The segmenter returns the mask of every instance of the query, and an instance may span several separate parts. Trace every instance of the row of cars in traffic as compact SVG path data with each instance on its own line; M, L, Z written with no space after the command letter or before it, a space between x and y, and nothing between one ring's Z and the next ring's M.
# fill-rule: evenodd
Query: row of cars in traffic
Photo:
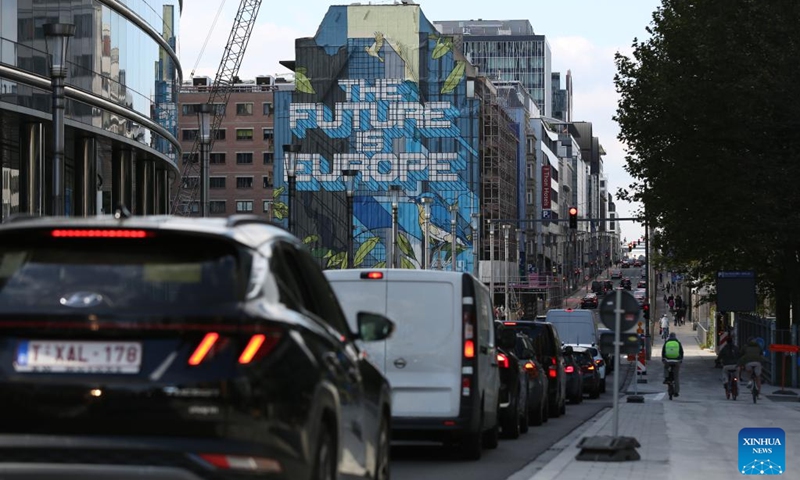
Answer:
M0 225L0 383L0 473L3 478L49 478L54 472L74 478L139 478L144 469L158 478L209 479L265 477L283 479L364 478L389 479L391 440L438 440L458 447L466 458L479 459L483 448L497 448L499 435L513 437L566 411L565 405L603 392L606 360L596 351L596 320L571 310L553 311L538 321L497 322L489 289L471 275L457 272L380 269L321 270L307 248L294 235L255 216L203 219L171 217L131 217L121 210L114 217L74 218L19 218Z

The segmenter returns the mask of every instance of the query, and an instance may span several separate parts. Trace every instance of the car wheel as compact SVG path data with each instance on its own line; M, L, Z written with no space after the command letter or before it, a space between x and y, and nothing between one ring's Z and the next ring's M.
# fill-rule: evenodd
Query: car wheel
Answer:
M606 380L604 377L601 381L600 390L601 393L605 393L606 391Z
M536 426L540 426L545 421L546 417L546 412L545 408L546 402L541 402L538 409L535 409L530 415L531 425Z
M549 420L550 414L550 407L549 402L544 401L546 402L543 402L543 413L542 415L543 423L545 423Z
M482 432L472 432L464 434L461 440L461 451L463 459L472 460L479 460L481 457L483 441L483 437Z
M526 405L521 410L521 415L519 421L520 428L520 432L524 434L528 432L529 430L530 415L529 408L526 400Z
M519 403L515 400L507 411L501 426L503 435L505 438L516 439L520 437L519 412Z
M334 480L336 477L336 455L334 438L331 432L327 427L323 427L319 435L319 440L315 457L315 464L313 476L313 480Z
M375 480L390 480L390 455L391 449L390 442L389 421L387 417L383 416L379 427L376 453L375 476Z
M600 387L599 385L595 387L590 394L590 397L591 399L595 399L599 398L600 394Z

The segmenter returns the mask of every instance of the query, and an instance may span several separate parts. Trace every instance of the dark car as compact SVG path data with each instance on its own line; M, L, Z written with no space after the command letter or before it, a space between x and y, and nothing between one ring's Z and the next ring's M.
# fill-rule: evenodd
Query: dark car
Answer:
M631 290L632 288L632 283L630 278L625 277L621 280L620 285L623 289L627 290Z
M620 279L623 277L622 272L620 269L612 269L610 272L610 278L613 279Z
M548 378L545 370L537 359L535 349L531 340L528 336L522 333L517 333L515 352L517 357L524 361L524 368L528 377L529 383L528 397L529 419L531 425L538 426L547 421L549 416L548 385Z
M603 284L601 281L592 281L591 286L591 292L600 295L604 293L604 289Z
M612 291L614 290L614 286L612 281L608 280L604 280L603 283L603 293L607 293Z
M566 378L564 358L561 346L561 341L553 323L536 320L518 320L516 321L503 322L505 326L510 327L528 336L533 343L536 359L547 373L548 379L548 409L550 417L557 417L564 414L566 410Z
M373 478L388 478L391 394L387 381L363 354L358 342L387 339L393 323L381 315L360 312L358 316L359 332L352 332L323 273L297 238L256 216L204 219L169 217L129 217L19 219L0 225L0 389L0 434L0 469L8 462L26 478L45 478L52 470L72 478L140 478L143 472L161 479L279 478L284 479L334 478L355 473Z
M580 370L582 377L582 393L589 395L590 398L595 399L599 397L601 390L601 380L598 368L592 355L587 349L579 347L573 347L573 355Z
M500 394L499 423L504 437L515 439L528 431L529 419L529 408L528 404L529 382L528 376L524 366L525 362L516 355L516 331L503 327L501 323L496 329L497 347L497 364L499 369L500 383Z
M583 402L583 378L579 361L571 346L565 346L563 349L565 365L565 371L567 380L566 385L566 389L567 397L571 403L576 404Z
M596 309L598 306L598 295L594 293L588 293L582 298L581 303L581 309Z

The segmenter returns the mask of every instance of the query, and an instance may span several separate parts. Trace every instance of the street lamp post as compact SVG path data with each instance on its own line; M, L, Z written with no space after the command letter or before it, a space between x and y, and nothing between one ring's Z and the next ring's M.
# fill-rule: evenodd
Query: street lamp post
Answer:
M64 155L65 133L64 118L66 101L64 92L67 73L67 67L66 62L69 40L74 34L76 25L60 23L49 23L43 25L50 62L50 71L52 91L53 125L53 153L52 176L52 215L59 216L66 215L64 196L65 187L64 182Z
M201 160L201 176L201 200L201 216L208 217L210 213L210 201L209 197L210 179L210 147L211 139L210 126L212 107L209 103L197 105L196 110L198 121L198 134L200 146Z
M476 278L480 278L480 270L479 272L480 257L481 234L480 227L480 213L474 212L470 214L471 220L470 224L472 231L473 261L473 274Z
M450 205L449 208L451 219L450 221L451 225L451 257L452 271L455 272L457 265L456 259L457 233L457 222L458 206L457 201Z
M391 255L390 266L392 268L397 268L397 248L398 226L398 214L399 198L401 187L398 185L389 185L389 192L391 201L392 215L392 233L390 255Z
M509 237L511 225L507 224L502 225L504 240L504 258L505 268L504 275L505 273L504 286L504 306L506 317L510 321L511 317L509 310L509 293L508 289L509 285L509 274L508 270L509 254Z
M423 254L423 269L429 268L430 262L429 253L430 255L429 240L430 236L429 229L431 213L431 206L433 202L433 197L422 197L420 200L423 206L424 224L424 234L423 245L424 249Z
M489 271L490 283L490 289L492 301L492 308L494 308L494 297L495 293L494 286L494 267L493 263L494 261L494 245L495 231L494 224L489 219L487 221L489 228L489 232L490 240L489 244L490 250Z
M289 232L294 234L294 201L297 159L297 154L299 153L301 145L296 144L283 144L284 160L284 164L286 171L288 187L288 207L287 224Z
M356 177L358 173L358 170L350 169L341 170L345 180L347 203L348 235L347 233L347 262L348 268L353 268L354 264L354 242L353 233L354 229L353 216L353 202L355 190Z

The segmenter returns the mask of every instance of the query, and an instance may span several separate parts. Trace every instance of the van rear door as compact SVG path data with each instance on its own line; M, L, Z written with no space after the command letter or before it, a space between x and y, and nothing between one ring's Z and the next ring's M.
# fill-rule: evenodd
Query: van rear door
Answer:
M446 280L422 279L418 276L392 271L393 281L389 283L387 295L387 316L395 322L396 329L387 345L386 358L387 375L392 387L392 413L394 417L453 417L459 414L460 397L462 338L461 303L461 286Z
M386 306L387 290L386 271L382 270L369 271L347 270L325 270L325 275L338 299L349 324L351 331L358 332L357 313L361 311L377 313L384 315L396 322L396 320L388 315ZM386 356L387 340L370 342L363 343L359 346L366 351L369 359L386 376Z

